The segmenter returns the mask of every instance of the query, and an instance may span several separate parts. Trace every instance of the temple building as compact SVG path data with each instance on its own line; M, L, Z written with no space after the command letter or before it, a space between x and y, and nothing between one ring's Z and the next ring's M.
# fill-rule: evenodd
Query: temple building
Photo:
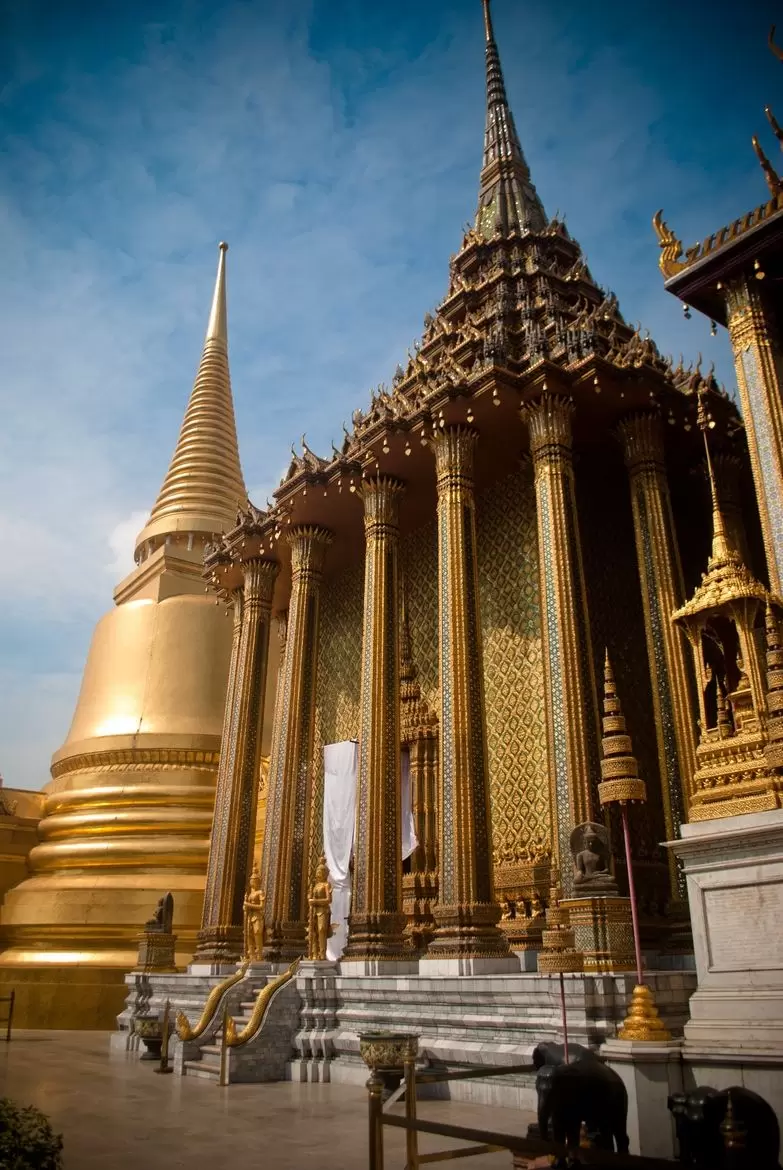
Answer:
M428 1058L469 1065L528 1058L533 1043L562 1036L567 997L571 1039L602 1050L625 1077L633 1110L647 1109L634 1078L659 1085L656 1109L689 1067L708 1085L711 1067L763 1090L764 1068L783 1065L783 955L777 942L783 874L783 628L780 479L783 475L776 276L783 202L779 179L770 203L687 254L657 215L666 287L733 331L743 414L711 373L664 358L651 337L626 323L615 295L598 285L562 218L548 216L533 183L508 102L488 0L483 0L487 120L475 218L449 263L446 293L406 356L325 457L302 442L266 509L247 501L239 464L227 365L224 252L201 365L169 474L137 546L137 569L116 591L117 608L98 626L71 735L55 758L30 877L5 898L0 971L102 971L114 997L123 963L129 992L112 1045L133 1052L168 1003L177 1011L176 1071L220 1080L365 1080L358 1036L372 1026L415 1031ZM510 1077L492 1101L530 1104L532 1082ZM161 912L134 946L157 896ZM451 1091L480 1099L464 1078Z
M709 550L709 499L693 489L692 466L704 460L696 412L708 403L717 465L731 473L720 484L736 531L756 533L744 430L734 404L710 376L671 365L650 339L625 323L615 297L598 286L563 221L548 217L533 184L508 105L489 9L485 3L487 82L486 131L476 216L449 268L448 290L436 313L426 315L421 340L326 459L306 447L293 460L268 512L251 507L207 554L207 578L235 614L234 656L217 800L226 811L213 825L208 896L196 959L216 962L239 958L242 896L248 876L247 829L256 764L252 728L260 717L269 630L275 621L286 643L274 720L264 872L269 959L292 958L304 948L308 891L322 850L324 745L355 739L359 742L353 896L346 961L419 956L481 962L540 945L541 920L534 915L554 883L573 895L572 834L599 817L599 710L595 671L608 649L651 799L631 816L648 945L664 949L682 946L683 886L674 861L658 844L676 836L692 805L696 750L697 688L687 636L669 620L694 589ZM401 749L408 748L418 846L404 875L399 857ZM612 871L621 891L627 888L619 836L612 831Z
M138 932L162 893L175 894L179 962L186 963L192 953L201 911L231 645L231 629L213 598L206 596L201 575L204 546L235 524L237 508L247 500L239 458L228 365L225 245L221 245L216 283L201 360L171 463L148 521L136 541L134 570L114 590L115 608L101 619L93 636L77 706L66 742L53 758L51 779L39 801L38 841L28 828L27 875L22 862L3 905L0 981L17 991L16 1019L19 1026L111 1027L124 995L123 975L136 961Z

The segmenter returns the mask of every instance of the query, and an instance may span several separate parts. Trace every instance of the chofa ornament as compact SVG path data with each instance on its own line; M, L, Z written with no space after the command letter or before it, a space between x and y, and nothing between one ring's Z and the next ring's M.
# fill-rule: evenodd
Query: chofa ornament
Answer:
M402 1069L406 1060L415 1059L418 1053L418 1035L394 1032L378 1031L359 1035L360 1054L368 1067L374 1072L387 1069Z

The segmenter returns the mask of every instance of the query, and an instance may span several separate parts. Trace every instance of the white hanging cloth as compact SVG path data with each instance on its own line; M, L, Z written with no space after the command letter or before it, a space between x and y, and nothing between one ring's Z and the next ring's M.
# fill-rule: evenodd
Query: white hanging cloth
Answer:
M402 749L401 760L401 825L402 847L402 861L406 860L412 855L418 844L412 810L410 764L410 756L408 747Z
M345 741L324 746L324 797L323 830L324 849L332 891L331 922L337 925L327 944L327 958L332 961L339 960L347 942L351 895L350 859L352 854L355 826L356 792L358 767L358 745L353 741Z

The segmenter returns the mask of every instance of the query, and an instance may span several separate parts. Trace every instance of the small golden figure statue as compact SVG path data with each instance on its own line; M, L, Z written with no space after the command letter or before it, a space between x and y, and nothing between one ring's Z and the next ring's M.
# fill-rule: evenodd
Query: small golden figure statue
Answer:
M266 896L261 887L261 880L257 865L254 863L250 876L247 893L243 902L244 920L244 941L245 957L252 962L256 962L262 959L265 936L265 908Z
M333 931L331 920L331 907L332 887L328 880L328 868L323 854L316 869L316 877L309 896L308 956L311 960L322 961L326 959L327 942Z
M533 919L539 919L545 917L545 909L542 901L538 893L534 892L531 899L531 908L530 917Z
M502 910L501 921L507 921L514 919L513 905L509 900L504 900L499 903Z

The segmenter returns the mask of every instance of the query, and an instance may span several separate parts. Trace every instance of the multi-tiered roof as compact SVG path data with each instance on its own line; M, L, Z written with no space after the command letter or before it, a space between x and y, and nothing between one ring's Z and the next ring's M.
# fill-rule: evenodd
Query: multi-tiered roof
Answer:
M476 217L450 261L448 291L434 314L425 314L423 334L394 374L390 386L377 387L366 410L356 409L341 445L325 458L314 453L303 440L267 510L252 508L237 515L237 526L206 558L213 583L231 587L230 565L245 556L274 554L284 562L277 588L283 596L289 587L280 533L291 523L322 523L335 532L337 546L356 543L357 509L349 497L362 476L378 471L402 476L408 485L402 526L423 517L422 497L435 494L431 454L425 449L433 429L448 422L473 421L481 433L478 478L500 474L517 460L525 440L518 409L527 400L542 393L567 394L576 402L575 428L578 441L602 435L629 411L656 407L677 431L679 442L692 442L699 388L708 393L719 434L730 434L742 426L733 404L712 377L662 357L650 335L624 321L616 297L596 284L580 248L559 217L549 218L532 182L508 102L488 1L483 0L486 43L486 129Z

